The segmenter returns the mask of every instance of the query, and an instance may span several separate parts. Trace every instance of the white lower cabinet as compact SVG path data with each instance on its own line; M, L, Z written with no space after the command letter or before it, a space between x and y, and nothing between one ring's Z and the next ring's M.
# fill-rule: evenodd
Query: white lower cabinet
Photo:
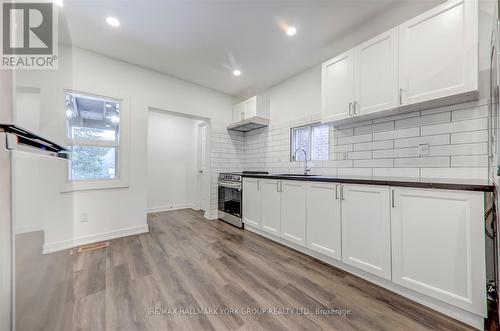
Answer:
M243 219L246 224L281 238L285 241L306 247L310 250L332 258L340 260L344 263L445 303L480 316L486 316L486 275L484 221L484 192L452 191L434 189L404 188L373 185L367 185L245 178L243 185Z
M261 214L260 184L261 180L257 178L243 178L243 192L242 196L243 202L242 208L243 214L243 223L259 228L261 227L261 220L260 222Z
M280 237L281 229L281 197L280 186L281 182L277 180L267 179L262 179L261 182L260 189L261 221L261 228L262 230Z
M306 246L306 184L308 183L301 181L281 181L281 237L302 246Z
M341 213L340 200L338 194L338 190L339 184L327 183L309 182L307 186L307 248L339 260L341 260Z
M393 188L393 206L391 214L392 232L392 256L393 282L477 314L486 316L486 306L485 243L483 213L484 215L484 196L483 192L449 191L429 189L415 189Z
M352 266L386 279L391 279L391 247L390 216L390 204L389 187L381 186L359 185L342 185L341 194L342 202L342 261Z

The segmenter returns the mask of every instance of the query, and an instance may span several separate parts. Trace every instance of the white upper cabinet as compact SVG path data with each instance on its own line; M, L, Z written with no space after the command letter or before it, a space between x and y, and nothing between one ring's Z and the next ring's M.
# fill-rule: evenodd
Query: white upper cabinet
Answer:
M261 117L267 119L269 118L269 98L262 96L255 96L248 99L233 106L233 122L236 122L248 119L254 117Z
M394 108L398 106L398 39L397 28L394 28L333 59L322 64L322 122L335 121Z
M342 121L360 116L369 115L366 119L373 118L403 106L440 99L435 105L440 106L477 99L478 83L478 0L450 0L442 4L322 64L322 79L321 102L322 122Z
M404 23L399 26L399 44L400 48L399 67L399 81L401 92L402 104L411 104L478 90L478 2L474 0L461 0L459 1L448 1Z
M362 115L394 108L398 106L398 29L394 28L360 45L354 49L354 72L355 76L354 83L354 96L353 115Z
M341 209L338 191L340 184L328 183L309 182L307 186L307 248L339 260L341 260Z
M243 222L244 224L259 228L261 224L260 219L261 207L260 190L260 186L261 180L257 178L243 178L243 207L242 205L243 212Z
M261 193L260 197L261 201L261 229L267 232L275 235L280 237L281 231L281 197L280 186L281 182L277 180L267 179L262 179L260 185L260 189Z
M257 116L257 96L256 96L247 100L244 104L244 116L245 118L249 118L255 116Z
M240 103L233 106L233 122L235 122L243 120L245 115L245 103Z
M485 317L486 313L485 238L483 217L484 209L484 194L480 192L473 192L393 188L393 202L391 212L392 250L392 266L393 282Z
M302 246L306 246L306 182L300 181L281 181L281 237Z
M354 51L351 50L322 64L322 89L321 98L322 120L324 122L334 121L346 118L353 112L354 90Z
M391 280L391 240L390 217L390 205L389 188L381 186L357 185L342 185L341 193L342 201L342 261L350 265L378 276L387 279Z

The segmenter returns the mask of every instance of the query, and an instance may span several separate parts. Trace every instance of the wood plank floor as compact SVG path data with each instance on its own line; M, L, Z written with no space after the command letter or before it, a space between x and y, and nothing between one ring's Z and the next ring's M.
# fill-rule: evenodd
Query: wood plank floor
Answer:
M252 233L238 229L219 221L207 221L197 212L190 209L151 214L147 217L151 233L113 240L109 248L76 255L74 270L74 328L78 330L335 330L470 330L467 326L354 276ZM317 308L326 312L330 309L349 310L350 314L314 314ZM310 309L308 315L304 308Z

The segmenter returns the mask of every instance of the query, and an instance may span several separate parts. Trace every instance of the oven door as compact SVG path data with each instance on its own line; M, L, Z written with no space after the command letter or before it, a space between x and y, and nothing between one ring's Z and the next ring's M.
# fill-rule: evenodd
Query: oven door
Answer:
M241 182L234 182L219 180L218 193L218 210L219 218L236 226L242 227L241 215L242 205L242 186Z

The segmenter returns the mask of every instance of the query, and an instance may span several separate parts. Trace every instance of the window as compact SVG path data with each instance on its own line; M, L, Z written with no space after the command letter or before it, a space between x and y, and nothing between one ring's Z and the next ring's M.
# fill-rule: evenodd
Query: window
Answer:
M292 161L304 161L304 153L301 151L297 151L297 149L302 149L306 152L308 160L328 160L329 156L329 126L324 124L317 124L295 128L291 129L291 157Z
M72 152L70 172L69 176L71 180L79 181L84 180L94 180L115 179L119 177L118 168L118 161L120 134L120 101L72 92L66 92L65 99L65 104L68 144Z

